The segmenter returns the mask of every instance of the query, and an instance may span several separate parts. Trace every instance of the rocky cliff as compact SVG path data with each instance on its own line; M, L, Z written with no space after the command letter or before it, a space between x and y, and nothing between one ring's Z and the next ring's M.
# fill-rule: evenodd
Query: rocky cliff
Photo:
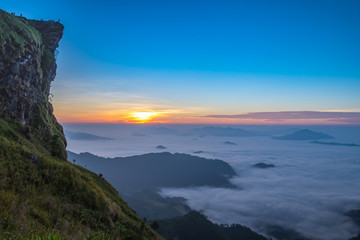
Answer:
M0 116L15 120L20 122L26 126L26 136L30 139L34 137L41 140L44 146L50 151L52 156L66 161L66 141L64 136L62 127L58 124L53 114L53 109L51 103L49 102L50 86L55 77L57 68L55 58L58 45L63 33L64 26L60 23L52 21L45 21L29 20L23 17L19 17L0 10Z
M63 25L57 22L28 20L5 12L0 10L0 239L67 239L71 240L86 239L122 239L161 240L162 238L147 225L126 203L117 192L103 177L74 164L59 159L66 160L65 147L66 143L62 128L55 119L49 99L50 83L54 80L56 71L55 52L63 33Z

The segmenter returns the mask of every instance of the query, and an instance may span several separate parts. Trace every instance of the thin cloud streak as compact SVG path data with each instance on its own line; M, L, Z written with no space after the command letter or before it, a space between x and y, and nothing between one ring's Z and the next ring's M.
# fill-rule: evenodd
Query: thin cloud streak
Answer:
M247 119L267 121L274 121L299 120L323 120L324 122L333 123L345 124L360 125L360 112L333 112L311 111L285 111L281 112L259 112L242 114L230 115L211 115L199 116L205 118L228 119Z

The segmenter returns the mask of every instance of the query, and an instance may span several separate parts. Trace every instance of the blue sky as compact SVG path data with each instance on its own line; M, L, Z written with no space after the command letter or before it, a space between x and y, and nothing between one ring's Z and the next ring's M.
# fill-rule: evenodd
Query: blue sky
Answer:
M101 115L106 121L124 117L127 112L142 111L161 112L170 118L218 114L243 114L248 112L295 111L360 111L360 1L214 1L108 1L29 1L3 0L0 6L4 10L37 19L59 19L65 26L64 37L60 44L58 62L58 75L53 85L54 101L57 117L64 121L79 121L87 115Z

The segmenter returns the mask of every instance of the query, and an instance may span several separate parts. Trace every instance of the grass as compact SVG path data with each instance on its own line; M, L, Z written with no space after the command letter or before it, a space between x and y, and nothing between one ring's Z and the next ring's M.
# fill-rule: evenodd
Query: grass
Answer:
M117 192L107 181L96 174L86 169L67 162L62 162L51 156L52 154L43 147L41 141L32 141L25 137L26 128L20 123L0 118L0 239L137 239L141 240L161 238L149 227L136 214L119 196Z
M35 86L41 90L43 101L37 104L33 112L32 122L28 128L28 136L36 142L40 142L42 147L50 150L51 157L52 156L66 161L66 142L62 128L57 122L53 114L53 109L51 104L48 100L48 90L51 80L46 78L48 71L53 68L55 61L54 53L49 50L50 41L54 41L52 34L45 31L43 34L30 25L40 21L30 20L10 14L0 9L0 51L5 57L4 61L7 67L11 67L13 63L22 61L25 56L30 55L34 56L37 62L39 77L38 81L36 81L39 86ZM48 26L59 26L54 22L44 22L44 24L51 24Z
M39 140L42 146L45 146L50 152L51 156L64 160L66 160L66 150L65 152L66 144L66 140L64 135L62 126L59 124L53 114L53 108L51 103L44 97L43 101L37 104L36 108L33 114L33 120L29 129L30 137Z
M120 197L117 192L107 181L95 174L85 169L70 163L66 160L66 142L61 125L54 118L52 105L48 102L47 89L51 80L44 77L56 61L54 55L49 45L54 40L52 34L47 32L41 33L30 25L35 23L0 10L0 52L6 57L5 66L10 66L29 54L35 55L37 62L39 77L37 86L43 99L40 103L36 103L36 109L32 109L32 115L31 122L26 126L19 122L2 117L0 117L0 239L27 239L31 240L56 239L91 239L95 240L114 239L144 240L161 239ZM54 22L44 24L59 24Z
M33 50L39 47L42 43L41 34L34 28L30 25L25 23L23 19L8 13L0 9L0 46L1 52L7 52L10 56L11 59L15 59L22 55L24 55L26 50L29 48Z

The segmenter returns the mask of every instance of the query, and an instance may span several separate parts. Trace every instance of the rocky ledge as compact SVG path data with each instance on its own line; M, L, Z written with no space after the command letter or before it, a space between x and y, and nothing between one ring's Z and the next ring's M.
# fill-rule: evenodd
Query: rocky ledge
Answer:
M60 39L62 38L64 26L60 22L29 20L0 10L0 116L18 121L27 126L29 139L33 135L39 136L52 152L54 156L66 160L66 142L62 128L57 122L53 114L53 109L51 103L49 102L50 86L56 75L56 53Z

